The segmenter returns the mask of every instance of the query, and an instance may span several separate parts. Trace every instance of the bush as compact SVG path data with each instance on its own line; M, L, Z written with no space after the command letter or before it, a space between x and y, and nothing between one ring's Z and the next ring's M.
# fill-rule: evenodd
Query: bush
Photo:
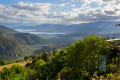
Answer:
M113 73L117 71L117 65L112 63L107 65L108 69L108 72L112 72Z
M28 62L26 65L26 67L30 66L32 63Z
M21 62L26 60L23 59L19 59L21 60L17 60L16 63Z
M25 56L24 59L26 61L30 58L27 56Z
M5 68L3 69L5 70L0 71L0 80L24 80L30 77L34 77L33 76L34 71L23 66L17 65L19 64L14 64L11 69Z
M1 60L0 63L2 65L6 65L8 63L4 60Z
M64 67L60 72L60 76L61 80L77 80L81 79L82 80L89 80L88 76L87 78L88 73L86 71L82 71L81 75L82 73L81 77L78 76L80 75L76 73L73 69L68 67Z
M74 73L71 68L67 67L63 68L60 72L60 76L61 80L75 80Z

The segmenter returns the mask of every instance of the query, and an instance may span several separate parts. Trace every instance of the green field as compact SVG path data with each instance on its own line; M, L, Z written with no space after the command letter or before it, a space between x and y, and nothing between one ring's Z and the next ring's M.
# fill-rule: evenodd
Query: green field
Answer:
M40 48L44 45L24 45L22 46L22 50L24 54L25 57L27 55L28 56L33 54L34 50L42 49Z

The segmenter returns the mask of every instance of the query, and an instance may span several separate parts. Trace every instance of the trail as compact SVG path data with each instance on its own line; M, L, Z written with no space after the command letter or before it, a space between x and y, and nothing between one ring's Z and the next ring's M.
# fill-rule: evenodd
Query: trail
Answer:
M25 66L28 62L32 62L32 60L27 60L29 61L24 61L16 63L9 64L1 66L0 67L0 71L4 69L6 67L7 68L11 68L13 64L18 64L22 66Z

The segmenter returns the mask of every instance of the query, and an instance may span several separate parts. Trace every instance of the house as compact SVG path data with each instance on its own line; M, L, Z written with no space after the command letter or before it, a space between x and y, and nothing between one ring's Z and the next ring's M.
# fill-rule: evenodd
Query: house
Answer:
M120 26L120 24L115 25L118 26Z

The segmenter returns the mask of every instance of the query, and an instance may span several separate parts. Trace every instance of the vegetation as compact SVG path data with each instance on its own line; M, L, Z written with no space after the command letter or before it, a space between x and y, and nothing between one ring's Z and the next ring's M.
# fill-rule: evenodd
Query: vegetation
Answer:
M43 51L40 55L41 58L39 58L39 54L36 59L37 59L35 63L33 64L38 66L37 69L39 66L39 72L34 66L33 69L38 73L35 73L39 76L36 76L37 78L42 79L57 79L59 77L58 74L59 72L61 80L65 80L67 78L69 80L70 78L74 80L78 80L81 79L86 80L88 79L88 75L92 76L96 70L100 75L100 69L99 67L102 62L101 63L100 56L102 55L106 56L106 60L108 61L109 56L111 47L110 43L106 41L105 40L100 38L99 36L94 35L92 36L87 36L81 41L76 41L76 43L72 44L71 45L66 47L66 50L61 50L57 51L57 52L50 62L47 61L48 58L50 58L46 56L50 54L49 52L49 54L45 51ZM44 61L39 61L39 59L43 59ZM40 77L39 74L42 74ZM45 55L43 56L43 53ZM44 57L45 57L46 58L42 58ZM41 62L41 64L39 63ZM46 62L48 63L45 63Z
M91 36L86 36L83 40L79 41L77 41L66 47L66 50L58 50L55 54L55 49L52 53L51 51L50 53L45 50L39 54L33 55L32 55L29 57L24 57L24 60L28 61L26 60L32 59L32 63L27 63L25 67L23 66L17 65L13 65L11 69L5 68L3 69L5 70L0 71L0 79L3 80L23 80L31 78L42 80L55 80L59 79L64 80L89 80L91 79L100 80L98 79L102 80L106 79L107 80L115 80L119 79L119 73L120 71L118 67L113 60L113 62L112 63L112 58L110 58L110 54L112 54L111 50L112 46L111 44L104 39L100 38L99 36L93 35Z
M0 24L0 60L4 59L7 60L11 60L12 62L12 59L8 57L11 57L15 59L13 60L17 60L14 58L18 57L16 58L23 56L23 52L24 50L22 46L25 45L23 46L28 45L42 44L42 42L43 40L39 37L38 36L27 33L21 33L13 30L4 26L1 26ZM4 57L1 57L2 56Z
M0 72L0 80L25 80L27 77L28 79L30 75L32 78L33 73L33 70L29 69L19 65L15 64L16 65L13 65L11 69L5 68L4 69L4 70Z
M17 56L21 56L22 54L21 47L17 44L18 43L11 40L7 39L0 35L0 55L11 56L16 57Z
M1 60L0 63L0 65L6 65L8 63L4 60Z
M29 56L25 56L24 59L26 62L29 58Z

